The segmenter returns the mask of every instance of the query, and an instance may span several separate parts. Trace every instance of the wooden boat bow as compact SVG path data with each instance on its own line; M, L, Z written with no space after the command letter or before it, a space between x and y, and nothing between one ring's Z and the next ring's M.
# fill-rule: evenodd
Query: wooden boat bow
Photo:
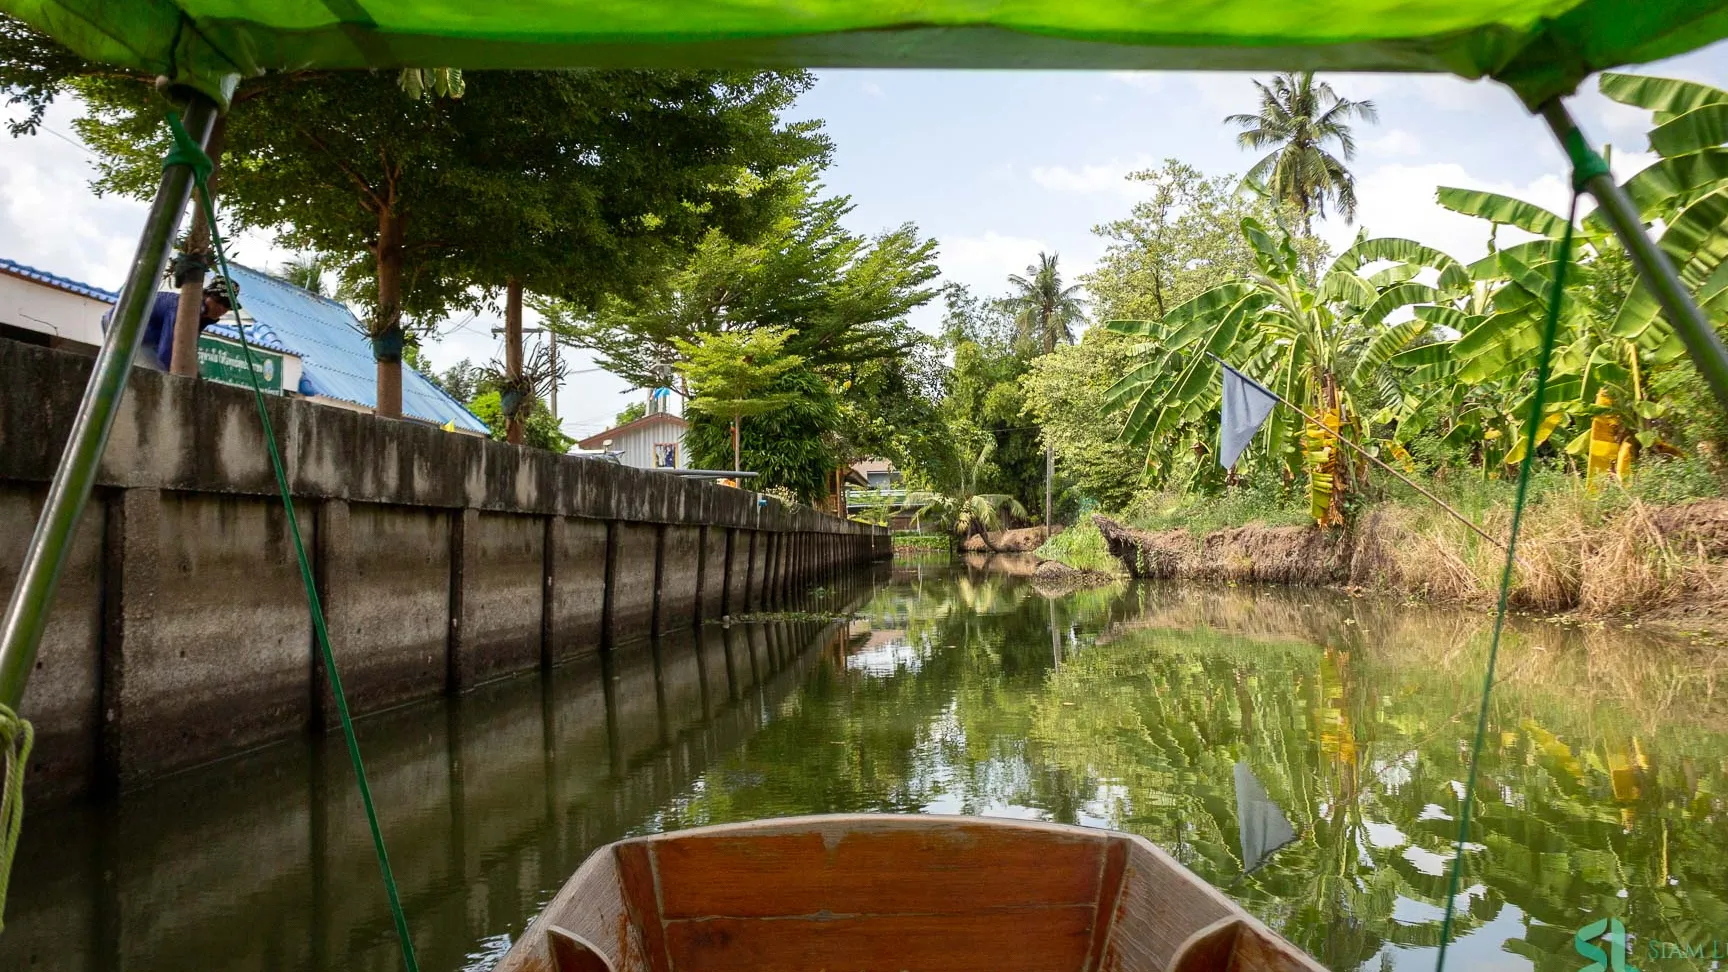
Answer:
M952 816L837 815L790 818L701 828L623 840L600 849L588 859L497 966L495 972L1154 972L1322 972L1318 965L1145 839L1124 833L1036 822Z

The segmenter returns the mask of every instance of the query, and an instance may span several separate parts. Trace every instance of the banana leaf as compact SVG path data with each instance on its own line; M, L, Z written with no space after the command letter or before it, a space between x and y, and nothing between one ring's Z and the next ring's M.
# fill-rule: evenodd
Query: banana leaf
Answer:
M1707 104L1728 103L1728 91L1695 82L1685 80L1608 72L1601 75L1598 83L1600 92L1614 101L1669 115L1677 116Z
M1490 192L1450 187L1439 187L1436 191L1436 200L1442 207L1464 215L1479 217L1495 223L1513 226L1544 237L1557 238L1563 233L1566 225L1564 218L1541 207L1512 197Z

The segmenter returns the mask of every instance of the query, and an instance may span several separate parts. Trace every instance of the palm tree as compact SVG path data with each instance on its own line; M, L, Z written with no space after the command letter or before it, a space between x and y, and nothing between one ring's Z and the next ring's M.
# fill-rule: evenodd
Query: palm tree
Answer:
M1005 528L1010 517L1025 518L1027 514L1023 506L1009 494L977 493L978 484L996 447L995 439L986 435L975 458L961 457L958 490L952 493L916 491L905 496L902 511L912 511L914 524L920 527L926 519L941 523L962 541L974 533L981 535L987 548L990 548L989 533Z
M1014 274L1007 279L1017 291L1001 301L1001 306L1013 314L1018 338L1040 348L1043 354L1052 353L1058 343L1074 343L1073 327L1082 320L1086 301L1076 295L1081 285L1064 287L1058 267L1058 255L1040 252L1037 263L1026 268L1025 276Z
M279 267L276 275L291 284L319 296L328 296L324 283L324 272L330 265L330 261L320 253L291 257Z
M1058 255L1040 252L1037 264L1027 266L1026 275L1010 275L1009 282L1018 291L1002 301L1001 305L1013 314L1019 339L1042 348L1043 355L1052 353L1058 343L1074 343L1074 325L1082 320L1086 301L1077 295L1081 285L1064 287L1058 267ZM1053 526L1053 449L1047 441L1045 450L1046 472L1044 519L1047 535Z
M1275 197L1297 208L1307 232L1315 215L1324 218L1329 199L1348 224L1357 212L1353 177L1343 163L1354 158L1355 144L1348 122L1353 117L1369 123L1378 119L1373 101L1355 101L1339 96L1327 81L1316 82L1312 72L1278 74L1269 85L1255 80L1262 101L1258 113L1229 115L1224 122L1243 128L1237 139L1242 148L1271 151L1248 171L1246 180L1268 187ZM1342 161L1328 150L1328 143L1336 143Z

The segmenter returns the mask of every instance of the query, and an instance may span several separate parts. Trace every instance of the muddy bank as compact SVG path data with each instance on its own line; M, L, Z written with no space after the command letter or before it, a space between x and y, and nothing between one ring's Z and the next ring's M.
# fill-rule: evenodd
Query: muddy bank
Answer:
M1044 596L1057 596L1081 590L1111 585L1121 580L1120 576L1103 571L1076 568L1055 560L1041 560L1032 574L1034 587Z
M1035 575L1041 560L1030 553L1022 552L1000 553L982 553L975 551L966 551L961 554L961 560L970 570L1004 574L1010 576L1031 578Z
M1411 509L1389 506L1371 510L1347 530L1249 525L1198 535L1184 529L1156 532L1137 530L1100 515L1093 517L1111 552L1135 578L1326 587L1400 594L1437 602L1493 607L1504 552L1445 524L1438 524ZM1559 502L1531 508L1519 546L1521 565L1515 576L1511 604L1520 611L1594 618L1633 617L1681 626L1728 627L1728 500L1702 500L1663 508L1634 503L1605 520L1592 521ZM1505 535L1509 512L1487 516L1482 525L1492 534Z
M1036 550L1047 539L1044 527L1038 526L1000 531L983 536L975 534L967 537L962 545L962 549L969 552L1026 553Z

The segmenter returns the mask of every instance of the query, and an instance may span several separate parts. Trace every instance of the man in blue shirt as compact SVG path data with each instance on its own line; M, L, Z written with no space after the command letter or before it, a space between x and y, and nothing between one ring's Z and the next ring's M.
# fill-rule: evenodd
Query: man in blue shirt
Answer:
M147 317L136 363L144 367L167 372L171 363L179 292L165 291L157 294ZM218 275L204 288L198 328L200 332L230 314L239 290L237 283ZM104 315L102 322L105 332L109 322L109 315Z

